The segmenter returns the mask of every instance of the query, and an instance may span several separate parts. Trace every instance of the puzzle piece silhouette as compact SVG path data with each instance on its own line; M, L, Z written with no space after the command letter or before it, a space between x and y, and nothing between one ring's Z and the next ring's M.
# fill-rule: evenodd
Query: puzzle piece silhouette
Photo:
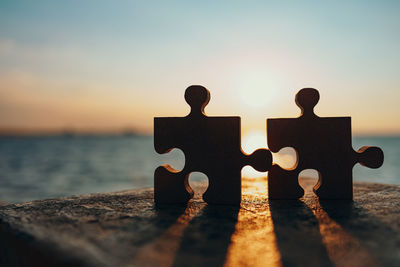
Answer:
M296 103L302 111L300 117L294 118L267 119L267 129L268 147L273 152L277 152L284 147L293 147L297 153L297 163L294 168L286 170L275 164L270 169L268 175L268 193L270 199L294 199L303 196L304 191L298 183L298 174L305 169L316 169L319 173L319 181L314 187L315 194L321 199L352 199L353 195L352 182L352 168L357 163L372 168L379 168L383 163L383 152L380 148L364 146L356 152L352 149L351 122L351 117L319 117L315 115L313 109L319 100L319 94L317 90L312 88L304 88L296 94Z
M191 172L201 172L208 176L209 182L208 188L202 197L206 202L212 204L241 204L241 170L243 166L250 165L259 171L266 171L272 166L272 155L268 149L260 149L249 155L243 153L241 147L241 132L240 117L209 117L205 115L204 110L210 99L210 92L202 86L195 85L187 88L185 94L185 100L191 107L190 113L185 117L154 117L154 146L156 151L161 154L166 153L175 147L182 150L185 156L185 165L182 171L177 171L166 165L156 168L154 176L154 197L156 203L185 203L193 196L193 192L188 183L188 179Z

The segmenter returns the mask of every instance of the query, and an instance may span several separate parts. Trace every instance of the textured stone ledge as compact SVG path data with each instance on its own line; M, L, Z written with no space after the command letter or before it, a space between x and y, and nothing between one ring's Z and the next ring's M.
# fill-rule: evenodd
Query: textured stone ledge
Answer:
M301 180L307 192L305 197L298 201L267 201L266 196L266 180L257 179L243 179L243 202L240 208L225 206L208 206L200 200L199 195L186 206L154 206L152 189L147 189L44 200L4 206L0 206L0 266L44 266L48 265L67 266L237 266L334 266L400 266L400 186L365 183L355 183L354 202L331 201L321 202L311 194L312 181L308 179ZM195 189L204 190L204 185L198 184Z

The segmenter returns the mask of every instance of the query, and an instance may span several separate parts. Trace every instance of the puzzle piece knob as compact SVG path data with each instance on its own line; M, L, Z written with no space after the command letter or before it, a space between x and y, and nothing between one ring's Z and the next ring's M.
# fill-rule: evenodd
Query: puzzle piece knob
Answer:
M371 168L378 168L382 166L384 160L384 156L383 152L379 147L367 146L362 146L357 152L359 156L358 157L358 162L362 165Z
M185 92L185 99L187 103L191 106L191 113L192 115L197 114L203 114L205 106L209 103L210 99L210 93L205 87L198 85L192 85L187 88Z
M272 155L270 151L266 149L258 149L251 154L246 157L246 160L245 165L249 165L251 166L255 169L260 172L265 172L269 170L271 168L272 164Z
M318 90L317 90L313 88L302 88L296 95L295 100L297 105L301 108L302 112L302 114L314 114L313 109L316 105L318 102L320 97L319 94Z

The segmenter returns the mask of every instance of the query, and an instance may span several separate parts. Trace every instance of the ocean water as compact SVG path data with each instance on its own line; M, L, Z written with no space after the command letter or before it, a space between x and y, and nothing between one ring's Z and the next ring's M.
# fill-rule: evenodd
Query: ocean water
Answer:
M153 138L148 136L60 136L46 137L0 137L0 200L13 203L18 202L97 192L105 192L147 187L153 186L153 176L154 170L157 166L167 163L178 169L182 169L184 164L184 154L178 150L174 150L168 155L158 155L153 149ZM353 168L354 180L393 184L400 184L400 137L359 137L353 139L353 147L357 149L364 145L380 146L383 150L385 155L384 165L378 169L371 169L363 167L358 164ZM201 179L201 176L191 176L191 180Z

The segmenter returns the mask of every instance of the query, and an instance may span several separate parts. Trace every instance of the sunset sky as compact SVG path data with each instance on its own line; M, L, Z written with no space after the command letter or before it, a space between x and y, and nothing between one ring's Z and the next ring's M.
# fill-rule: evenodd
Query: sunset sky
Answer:
M266 118L283 117L296 117L300 112L294 102L295 92L304 87L314 87L320 91L321 99L316 109L319 116L351 116L354 134L400 134L400 1L289 1L49 1L15 1L1 0L0 5L0 129L38 130L118 130L131 128L151 134L154 116L185 116L189 108L183 98L185 88L193 84L203 85L211 91L211 100L206 110L208 115L241 115L243 131L265 130Z

